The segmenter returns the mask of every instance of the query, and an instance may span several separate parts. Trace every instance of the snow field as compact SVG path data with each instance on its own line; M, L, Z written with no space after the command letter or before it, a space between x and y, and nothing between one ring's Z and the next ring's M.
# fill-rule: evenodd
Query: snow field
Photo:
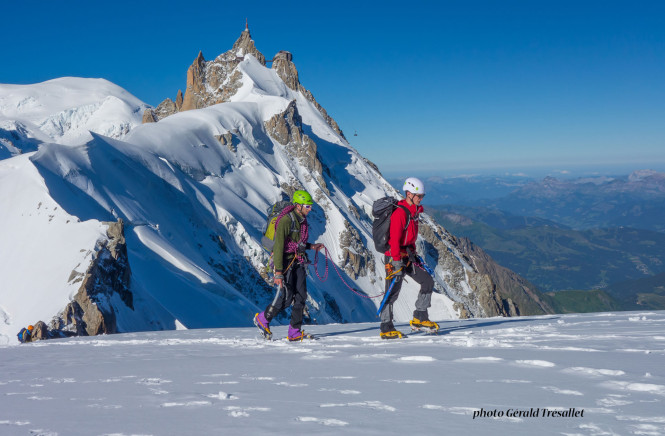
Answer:
M657 337L665 325L665 312L640 313L640 322L629 320L639 314L621 313L518 318L498 318L462 321L441 321L441 335L410 334L405 340L379 340L377 323L305 326L321 339L291 344L284 339L287 327L274 327L276 341L264 341L253 328L210 329L136 333L89 338L74 338L1 348L3 370L0 374L0 435L40 434L81 435L131 434L154 435L202 434L402 434L408 432L443 434L543 434L584 435L665 434L665 419L661 416L665 399L665 342ZM545 408L551 414L583 411L583 417L543 417ZM497 417L472 418L480 409ZM408 333L407 324L397 327ZM542 416L528 417L537 410Z

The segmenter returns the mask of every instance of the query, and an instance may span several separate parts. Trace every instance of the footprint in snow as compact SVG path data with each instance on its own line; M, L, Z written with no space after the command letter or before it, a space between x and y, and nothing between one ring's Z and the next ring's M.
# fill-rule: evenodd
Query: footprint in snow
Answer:
M107 410L120 409L124 407L122 405L102 404L94 403L86 406L86 407L91 408Z
M519 365L535 367L548 368L556 366L557 365L553 363L548 361L538 360L516 360L516 363Z
M358 395L362 393L362 392L355 390L348 390L350 389L344 390L332 388L321 388L317 391L324 392L336 392L345 395Z
M303 356L303 359L308 360L316 360L329 359L333 357L333 356L329 354L337 353L335 352L331 352L327 354L321 353L311 354Z
M467 407L457 407L453 406L451 407L438 405L426 404L420 407L424 409L431 410L438 410L448 412L452 414L459 415L465 415L472 416L474 412L478 410L478 409Z
M240 377L246 380L268 381L274 381L275 379L275 377L264 377L266 376L259 377L245 376Z
M186 407L203 406L207 406L212 404L211 402L207 401L190 401L188 402L172 402L164 403L160 406L163 407Z
M28 400L41 401L52 400L55 398L51 397L44 397L36 396L32 396L27 398Z
M627 395L614 394L610 394L605 398L600 399L596 401L596 404L603 407L613 407L622 406L626 405L633 404L633 401L629 401L621 398L626 398Z
M271 410L270 408L260 407L245 407L245 408L234 406L230 406L223 409L229 411L228 415L236 418L247 417L251 416L249 412L256 411L263 412L267 412Z
M309 384L299 383L280 382L274 384L278 386L295 387L307 387L308 385Z
M391 406L384 404L379 401L366 401L364 402L340 403L325 403L320 405L321 408L338 407L361 407L370 409L387 411L391 412L395 412L397 409Z
M330 379L334 380L338 379L343 380L348 380L358 378L355 376L318 376L314 377L310 377L310 379Z
M550 391L557 394L566 395L583 396L584 394L578 391L561 389L557 387L553 386L543 386L542 389Z
M47 378L46 381L50 381L50 382L58 384L65 383L75 383L76 381L75 379L71 378L65 378L59 379Z
M221 391L217 394L211 394L205 395L206 397L214 399L223 400L237 400L238 398L237 396Z
M656 384L640 383L620 381L608 381L600 385L608 388L617 390L621 390L633 392L639 392L655 394L661 396L665 396L665 386Z
M6 425L21 426L25 426L31 424L31 422L29 421L14 421L4 420L0 420L0 425Z
M398 380L387 379L383 380L378 381L390 383L407 384L425 384L429 383L429 381L423 380Z
M455 362L470 363L490 363L502 361L505 359L497 357L489 356L484 356L480 357L464 358L456 359Z
M312 417L307 417L301 416L303 417L297 417L295 421L304 422L309 422L316 423L327 426L344 426L348 425L348 422L343 421L335 419L327 419Z
M430 356L403 356L405 357L401 357L397 360L401 361L416 362L429 362L436 361L436 359Z
M352 357L352 358L357 359L384 359L396 357L398 356L394 354L358 354L353 356Z
M613 376L621 376L625 375L625 372L621 370L601 369L582 367L572 367L564 370L564 372L578 374L592 377Z
M138 384L150 386L159 385L166 383L170 383L173 381L156 378L143 378L136 382Z

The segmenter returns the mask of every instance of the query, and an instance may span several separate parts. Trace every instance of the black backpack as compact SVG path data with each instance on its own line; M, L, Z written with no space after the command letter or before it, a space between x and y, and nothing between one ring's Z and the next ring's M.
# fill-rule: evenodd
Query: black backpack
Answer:
M372 212L374 218L372 232L373 239L376 250L382 253L386 252L389 248L390 219L392 214L397 207L403 208L407 215L407 220L405 228L405 231L408 226L412 217L410 211L405 206L396 204L399 201L391 197L384 197L377 200L373 203Z

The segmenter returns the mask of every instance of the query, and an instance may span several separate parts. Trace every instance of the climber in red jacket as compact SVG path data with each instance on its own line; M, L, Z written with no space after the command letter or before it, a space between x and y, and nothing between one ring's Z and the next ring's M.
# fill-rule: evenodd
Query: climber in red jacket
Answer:
M393 305L400 293L405 273L421 286L415 305L415 310L410 324L412 329L429 331L434 332L438 331L438 325L428 319L428 315L434 284L433 278L419 265L422 260L417 254L416 247L416 242L418 235L418 227L419 215L423 212L423 208L420 204L425 194L424 184L419 179L411 177L406 179L403 187L405 198L399 202L391 216L390 226L389 249L385 254L385 262L387 278L386 283L386 291L391 290L380 313L381 325L381 338L386 339L402 338L402 333L396 330L393 321ZM390 289L392 281L391 277L396 280Z

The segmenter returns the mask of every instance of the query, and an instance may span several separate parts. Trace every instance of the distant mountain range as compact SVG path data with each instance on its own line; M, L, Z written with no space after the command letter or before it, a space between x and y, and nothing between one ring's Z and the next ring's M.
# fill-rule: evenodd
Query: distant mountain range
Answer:
M489 253L500 264L514 270L546 291L554 291L576 289L602 289L613 283L641 278L659 273L665 268L665 234L646 230L619 227L604 229L576 230L543 220L512 216L499 211L480 208L442 206L432 211L433 216L446 228L455 234L469 238Z
M427 204L431 206L444 205L461 205L502 211L518 217L539 218L577 230L625 226L640 229L665 232L665 179L665 173L649 170L638 170L628 175L583 177L571 179L558 179L550 176L540 180L512 176L500 177L464 177L448 178L432 177L427 179ZM395 186L399 186L400 180L390 180Z
M540 180L518 176L496 176L434 177L426 178L428 210L446 229L459 236L466 237L484 249L494 260L524 277L553 299L549 302L557 311L598 310L634 309L644 307L665 307L658 289L658 277L665 269L665 173L649 170L637 170L627 175L607 176L591 176L561 179L546 177ZM399 180L391 180L395 187L399 186Z
M484 206L510 212L516 215L538 217L564 224L574 229L583 229L625 226L641 229L665 232L665 173L647 170L641 170L624 177L599 177L583 178L567 181L548 177L540 181L531 182L500 198L483 202Z

